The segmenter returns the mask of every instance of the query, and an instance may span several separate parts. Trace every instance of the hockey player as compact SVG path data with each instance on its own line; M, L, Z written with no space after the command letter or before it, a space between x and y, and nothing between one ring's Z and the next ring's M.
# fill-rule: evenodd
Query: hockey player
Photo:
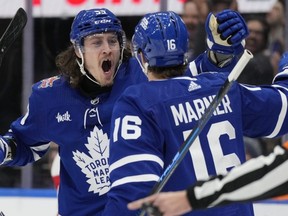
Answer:
M127 210L127 204L131 201L136 200L149 194L154 185L175 156L178 149L192 129L227 78L227 73L203 73L193 78L182 76L185 69L185 53L187 49L187 32L184 24L177 14L171 12L159 12L145 15L136 27L132 42L135 51L141 65L149 81L138 85L127 88L116 103L112 115L112 125L110 151L110 175L111 187L108 193L109 198L103 215L134 215L138 212ZM183 160L179 165L164 187L162 191L171 191L184 190L198 180L207 179L210 175L223 174L245 161L245 154L243 140L243 135L252 137L263 136L274 137L288 132L287 100L288 96L288 73L285 71L276 75L273 86L251 87L235 83L219 105ZM187 215L200 216L250 216L254 215L252 204L236 204L188 213ZM220 26L216 24L210 27L212 32Z
M226 205L237 202L242 203L267 199L283 195L288 193L288 142L284 142L282 146L276 146L271 154L267 156L260 156L250 160L239 166L234 168L225 175L213 176L207 180L199 181L185 190L174 192L165 192L157 194L129 203L127 208L134 210L145 206L151 213L160 211L164 215L174 216L183 214L193 210ZM286 70L287 74L288 56L288 52L283 54L278 67L281 72Z
M120 22L110 10L103 8L79 11L72 24L70 37L72 45L57 56L56 63L61 73L60 75L40 81L33 86L27 113L22 117L13 122L8 133L0 137L0 164L8 166L23 166L39 159L48 151L50 141L59 145L60 163L60 182L58 198L59 202L59 214L63 216L84 215L100 216L107 200L107 192L110 186L108 161L109 155L109 142L111 115L115 102L126 87L136 83L146 82L147 80L135 58L131 58L131 54L125 47L125 35ZM240 40L244 39L246 34L235 37ZM235 30L241 32L243 25L239 23L241 27ZM203 61L207 59L207 55L203 55ZM230 18L235 21L234 13ZM219 66L210 64L210 66L217 68ZM234 46L229 45L232 51ZM227 14L228 19L231 14Z
M39 159L48 151L50 140L59 145L59 154L61 158L60 177L60 183L58 197L59 214L63 216L82 215L100 215L107 199L106 193L109 189L110 183L108 173L109 142L111 114L114 103L127 86L147 80L136 60L131 57L131 53L125 47L125 34L118 18L110 11L104 8L79 11L72 24L70 36L72 44L63 52L56 57L56 64L60 70L61 75L42 80L33 86L26 115L18 119L12 123L9 132L0 138L0 163L9 166L21 166Z

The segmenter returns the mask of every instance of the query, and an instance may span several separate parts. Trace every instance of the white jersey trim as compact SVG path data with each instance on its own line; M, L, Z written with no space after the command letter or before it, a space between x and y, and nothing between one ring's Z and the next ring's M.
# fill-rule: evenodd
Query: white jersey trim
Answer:
M50 147L50 143L42 145L41 146L31 147L30 148L33 154L34 161L36 161L40 159L41 158L37 153L37 151L45 151Z
M110 165L109 169L110 171L110 173L114 170L118 168L127 164L136 162L145 161L152 161L158 163L163 169L164 163L159 157L158 157L154 155L150 154L136 154L138 155L133 155L125 157L117 161Z
M159 180L159 176L158 175L150 174L145 174L141 175L137 175L126 177L119 179L112 184L111 187L111 188L128 183L139 182L157 181Z
M190 63L189 64L189 69L193 77L194 76L195 76L199 74L197 69L195 61L194 61Z
M278 119L276 126L274 130L271 134L266 137L271 138L272 138L278 135L279 132L283 124L287 111L287 98L284 93L283 93L279 91L281 98L282 102L282 106Z

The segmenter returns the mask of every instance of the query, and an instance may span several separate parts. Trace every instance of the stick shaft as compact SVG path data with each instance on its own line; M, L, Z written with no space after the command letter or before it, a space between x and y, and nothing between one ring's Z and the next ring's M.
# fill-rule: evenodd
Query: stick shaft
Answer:
M14 42L21 33L27 22L27 17L26 13L23 8L19 8L15 14L13 18L10 22L8 26L3 34L0 39L0 64L1 66L2 59L8 49Z

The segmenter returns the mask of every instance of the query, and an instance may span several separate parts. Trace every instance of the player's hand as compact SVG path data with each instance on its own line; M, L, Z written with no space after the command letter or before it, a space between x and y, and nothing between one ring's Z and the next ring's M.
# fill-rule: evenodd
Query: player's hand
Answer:
M286 69L288 69L288 53L286 50L285 54L284 52L279 62L278 66L279 72L281 72L285 70Z
M244 50L245 43L245 39L249 33L246 23L243 18L238 12L231 10L224 10L216 15L216 16L211 13L207 17L205 26L207 34L207 44L209 49L215 52L225 54L232 55L230 54L236 55L241 54Z

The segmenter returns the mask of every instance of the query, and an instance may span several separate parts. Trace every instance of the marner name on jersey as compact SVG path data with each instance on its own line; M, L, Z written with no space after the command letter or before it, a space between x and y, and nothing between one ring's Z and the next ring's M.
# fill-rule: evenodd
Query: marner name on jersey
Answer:
M177 126L181 123L189 123L193 121L198 121L204 113L215 96L216 95L209 95L211 96L195 99L192 101L188 101L184 103L178 103L180 104L170 106L174 120L176 126ZM213 113L213 115L220 115L233 112L232 111L232 109L230 105L230 101L229 97L226 95Z

